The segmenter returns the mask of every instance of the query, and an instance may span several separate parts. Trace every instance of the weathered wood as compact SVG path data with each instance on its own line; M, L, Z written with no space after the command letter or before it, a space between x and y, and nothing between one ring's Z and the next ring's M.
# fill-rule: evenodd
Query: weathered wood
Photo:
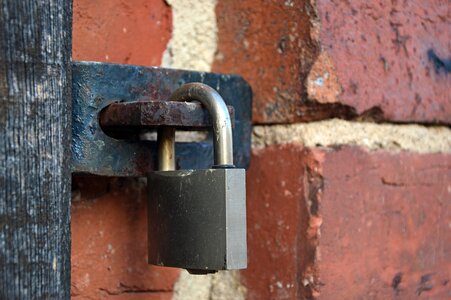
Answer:
M70 63L71 53L71 27L72 5L70 0L50 0L46 1L26 0L0 0L0 270L0 299L68 299L70 295L70 172L69 168L71 81Z

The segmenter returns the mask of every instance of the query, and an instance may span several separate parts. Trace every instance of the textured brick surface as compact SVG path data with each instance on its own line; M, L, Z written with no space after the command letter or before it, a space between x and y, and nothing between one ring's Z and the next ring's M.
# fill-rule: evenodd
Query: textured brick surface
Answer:
M179 269L151 266L147 264L147 199L144 185L133 179L113 179L98 177L75 177L73 184L72 217L72 297L83 299L101 299L114 296L118 299L169 299L172 294L173 286L179 274Z
M399 121L440 122L451 123L451 99L449 95L451 64L450 65L451 45L450 41L451 13L449 1L424 1L420 0L410 1L363 1L317 0L317 6L321 29L321 47L331 58L329 66L331 70L315 76L318 89L327 89L323 82L332 81L326 77L336 76L343 93L335 100L340 103L352 107L360 114L368 110L378 108L384 119Z
M218 51L213 67L213 71L241 74L251 84L254 94L254 121L261 123L279 123L288 121L292 122L302 117L301 99L304 89L302 84L316 54L316 46L311 42L309 14L314 12L308 1L282 1L274 0L270 1L258 0L245 1L235 0L231 1L218 1L216 11L218 26Z
M357 147L347 147L339 149L304 149L294 145L268 147L254 152L251 168L248 175L249 181L248 191L249 269L242 272L249 299L292 299L296 298L349 299L385 299L397 296L401 299L421 298L444 299L451 290L448 282L451 275L449 225L451 207L451 155L439 154L418 154L406 153L392 154L381 151L370 152Z
M419 296L424 299L444 299L450 296L451 263L450 258L451 246L449 221L451 217L451 155L436 154L425 155L401 153L396 155L383 152L368 152L355 148L346 148L329 152L314 151L314 156L321 162L318 172L323 178L323 189L316 194L322 223L316 266L319 271L318 287L322 299L387 299L397 296L403 299L411 299Z
M301 163L302 153L302 148L298 146L272 146L262 150L253 152L252 164L247 176L248 250L248 269L242 272L243 282L248 290L247 294L248 299L298 299L299 291L298 273L300 256L305 256L299 245L301 223L308 220L302 207L303 168Z
M73 182L72 221L72 255L71 259L72 271L72 297L76 299L101 299L114 297L114 299L171 299L173 287L180 270L155 267L147 265L147 218L145 188L133 179L128 180L97 177L76 177ZM160 65L163 53L171 33L171 9L163 0L139 0L135 1L109 0L94 1L76 0L74 4L73 29L73 59L143 65Z
M449 296L451 241L449 237L451 186L451 155L368 152L360 148L310 149L297 145L273 145L254 150L250 169L247 175L249 268L241 273L249 299L356 299L419 298L442 299ZM254 93L254 122L259 123L289 123L334 117L353 118L360 114L367 119L428 122L450 122L451 106L448 91L450 84L449 5L447 1L351 1L301 0L295 1L234 0L217 2L216 11L218 30L218 47L212 71L241 74L251 83ZM113 179L94 177L76 177L73 186L72 229L72 294L75 299L170 299L179 270L147 266L147 227L145 187L135 179ZM163 0L111 1L75 0L74 5L73 60L90 60L145 65L159 65L171 33L171 10ZM375 144L381 132L377 128L371 134ZM317 134L319 145L325 138ZM380 137L382 147L387 147Z
M218 26L218 50L213 67L213 71L238 73L251 83L254 93L254 120L258 123L289 123L322 119L337 116L344 118L355 118L362 115L365 119L387 120L404 122L451 123L451 99L447 92L451 84L450 43L450 10L448 1L338 1L269 1L253 0L219 2L216 9Z
M137 0L133 1L121 0L74 0L73 7L73 60L82 60L154 66L160 65L163 53L171 34L171 8L162 0Z

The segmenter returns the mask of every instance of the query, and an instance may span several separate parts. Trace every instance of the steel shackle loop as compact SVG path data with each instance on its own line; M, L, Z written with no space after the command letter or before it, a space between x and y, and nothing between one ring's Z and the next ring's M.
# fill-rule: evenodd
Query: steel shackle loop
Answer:
M233 142L232 127L229 113L226 105L223 99L217 91L207 85L200 83L188 83L177 89L170 97L169 101L198 101L207 108L212 121L213 131L214 159L214 165L217 167L234 167L233 160ZM159 170L171 170L175 169L175 157L174 153L175 135L175 129L166 127L158 131L158 161Z

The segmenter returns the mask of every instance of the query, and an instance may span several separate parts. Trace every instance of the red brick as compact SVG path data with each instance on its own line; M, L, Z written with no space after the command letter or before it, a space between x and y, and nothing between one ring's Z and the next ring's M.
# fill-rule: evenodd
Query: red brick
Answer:
M273 146L253 152L251 168L248 170L247 177L248 251L248 269L242 272L243 282L248 290L247 299L299 299L299 265L306 257L304 250L298 242L303 235L300 228L305 228L309 218L302 202L304 174L302 162L303 152L302 147L290 145L291 146Z
M179 269L153 267L147 264L147 216L145 188L136 184L135 180L121 180L98 177L75 177L73 185L75 195L72 208L72 235L71 280L73 297L94 299L114 297L118 299L171 299L174 282L178 279ZM133 2L121 0L104 0L98 1L76 0L74 4L73 27L73 59L142 65L160 65L162 56L171 34L172 23L170 7L162 0L138 0Z
M212 69L218 72L241 74L251 84L254 95L253 117L256 123L272 123L293 122L302 117L301 99L304 92L304 87L302 83L316 55L317 47L311 40L310 33L310 20L309 15L313 10L308 1L250 0L252 1L231 0L233 1L218 1L216 12L218 27L218 53Z
M213 67L214 71L240 74L251 84L254 94L253 114L255 123L284 123L301 122L335 117L354 118L361 116L370 119L406 122L451 123L451 97L447 94L451 83L448 64L451 47L449 40L449 4L445 1L366 1L354 2L334 0L330 1L322 0L312 1L273 1L254 0L218 2L216 11L219 32L218 52Z
M153 292L149 293L143 292L140 292L136 293L131 293L116 295L112 298L115 300L171 300L173 295L171 294L173 293Z
M449 257L451 242L449 235L449 223L451 208L451 155L439 154L390 153L382 151L370 152L357 147L346 147L339 149L302 149L299 145L272 146L253 152L251 168L248 173L248 221L249 265L248 270L242 272L243 282L247 286L249 299L386 299L398 296L402 299L416 298L418 293L423 297L442 299L448 295L451 264Z
M134 1L120 0L75 0L73 4L73 60L97 61L150 66L157 66L161 64L162 54L171 35L172 25L171 10L164 0L138 0Z
M122 299L134 299L142 294L148 295L146 299L168 299L172 294L173 286L179 275L179 269L151 266L147 264L147 200L145 186L134 179L109 179L98 177L75 177L73 185L72 218L71 224L72 236L72 296L97 299L113 295Z
M321 25L321 47L330 56L343 92L338 99L339 103L353 108L360 114L371 109L379 108L383 119L396 121L437 122L451 123L451 98L448 93L451 82L449 65L447 71L437 60L431 59L435 54L443 61L449 60L451 51L450 34L450 7L448 1L425 1L421 0L401 1L363 1L317 0L317 7Z
M409 153L391 154L384 152L369 152L356 148L344 148L337 151L325 152L317 149L313 152L322 159L320 172L324 187L316 196L322 221L319 249L316 265L319 272L319 290L322 299L388 299L396 295L404 299L415 298L418 293L430 299L443 299L449 296L449 283L451 273L449 223L451 215L451 155L437 154L415 154Z

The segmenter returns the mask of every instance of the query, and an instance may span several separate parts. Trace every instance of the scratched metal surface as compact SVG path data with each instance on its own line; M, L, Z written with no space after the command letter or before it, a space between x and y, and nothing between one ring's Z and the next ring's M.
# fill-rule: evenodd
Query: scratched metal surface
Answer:
M125 102L138 101L145 99L165 101L175 89L188 82L202 82L216 89L224 99L227 105L233 106L235 111L235 126L233 131L234 153L234 162L237 167L247 168L250 163L252 95L249 85L240 76L167 69L152 67L144 67L91 62L74 62L72 67L73 85L72 95L73 99L72 108L72 172L109 176L144 176L156 166L156 146L155 142L117 140L106 135L100 127L98 115L100 111L110 103L119 99ZM210 141L194 143L176 143L176 159L177 167L181 169L207 169L213 164L213 149Z
M185 130L196 130L207 129L212 126L211 119L207 110L198 102L155 101L133 101L135 102L114 103L103 109L99 115L100 125L104 131L111 131L106 135L111 135L115 130L120 129L136 130L143 129L151 129L160 126L170 126ZM229 113L232 124L234 127L234 110L232 106L228 106Z

